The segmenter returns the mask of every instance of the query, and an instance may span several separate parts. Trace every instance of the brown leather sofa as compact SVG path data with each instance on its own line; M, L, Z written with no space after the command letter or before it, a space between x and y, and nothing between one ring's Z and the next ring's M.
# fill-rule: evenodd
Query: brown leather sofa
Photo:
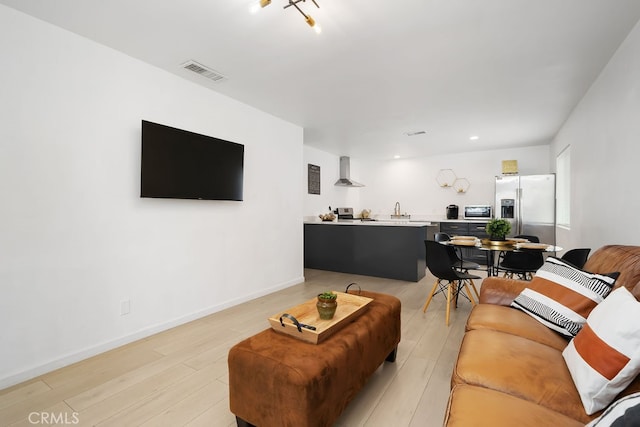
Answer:
M569 344L567 340L526 314L508 306L528 282L491 276L483 281L480 296L480 303L472 311L467 322L465 334L452 375L452 387L444 425L449 426L537 426L583 426L602 412L587 416L562 355L562 350ZM621 272L615 286L625 286L640 300L640 246L609 245L598 249L587 261L584 270L596 273ZM640 391L639 376L618 397Z

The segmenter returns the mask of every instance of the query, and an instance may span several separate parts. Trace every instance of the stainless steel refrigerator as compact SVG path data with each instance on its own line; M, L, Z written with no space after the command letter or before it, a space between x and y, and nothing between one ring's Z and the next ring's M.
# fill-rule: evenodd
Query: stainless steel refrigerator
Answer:
M534 235L539 237L540 242L556 245L555 186L555 174L547 174L545 175L513 176L497 176L495 187L495 216L511 221L512 228L510 236L521 235Z

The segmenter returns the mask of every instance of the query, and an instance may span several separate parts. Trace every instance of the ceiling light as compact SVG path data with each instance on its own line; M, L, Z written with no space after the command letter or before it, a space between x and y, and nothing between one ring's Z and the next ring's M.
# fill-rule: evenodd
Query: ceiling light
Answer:
M400 159L400 155L394 155L394 159Z
M315 20L309 15L303 12L297 4L301 2L306 2L306 0L288 0L288 4L283 7L285 9L292 6L296 8L303 16L306 22L310 27L314 28L317 33L320 33L321 31L320 27L316 25ZM259 4L261 8L263 8L271 4L271 0L259 0ZM318 9L319 7L315 0L310 0Z
M306 15L306 22L310 27L314 27L315 25L315 21L310 15Z
M479 136L474 135L469 138L471 140L478 140L479 138Z
M250 13L254 14L258 13L260 9L265 7L269 5L271 2L271 0L259 0L252 2L252 3L250 7Z

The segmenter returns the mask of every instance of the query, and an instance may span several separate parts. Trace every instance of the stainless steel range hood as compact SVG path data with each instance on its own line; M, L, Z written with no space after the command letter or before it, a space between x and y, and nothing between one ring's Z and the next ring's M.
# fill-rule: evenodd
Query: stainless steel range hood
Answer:
M363 187L364 185L354 181L350 177L350 158L346 156L340 156L340 179L334 184L337 186L359 187Z

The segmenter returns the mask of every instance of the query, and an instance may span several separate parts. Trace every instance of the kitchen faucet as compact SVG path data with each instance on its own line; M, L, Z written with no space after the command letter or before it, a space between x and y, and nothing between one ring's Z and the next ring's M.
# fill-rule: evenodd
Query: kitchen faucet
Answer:
M394 215L401 215L400 203L398 202L396 202L394 210Z

